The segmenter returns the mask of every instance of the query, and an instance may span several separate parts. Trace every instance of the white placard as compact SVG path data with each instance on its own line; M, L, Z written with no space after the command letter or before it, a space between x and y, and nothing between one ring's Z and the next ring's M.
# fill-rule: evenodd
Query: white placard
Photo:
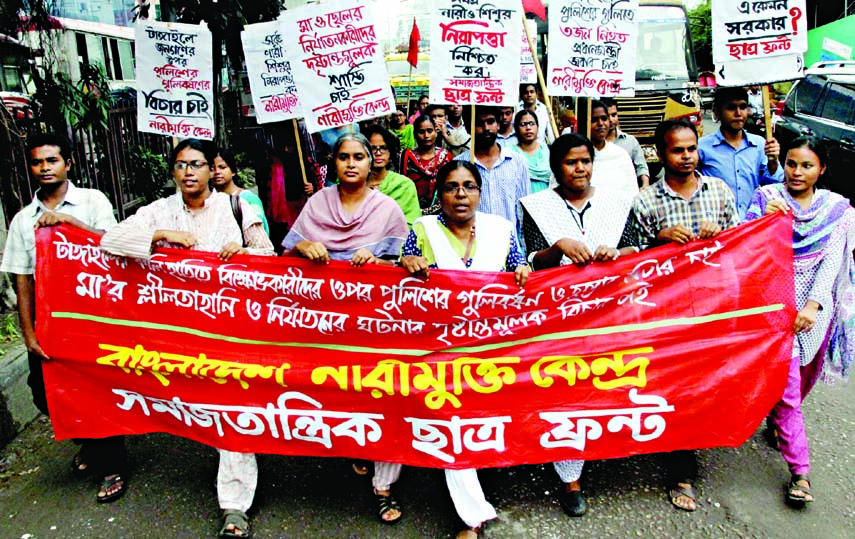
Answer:
M516 106L518 102L520 67L520 52L522 28L522 9L520 0L468 0L463 3L453 0L434 0L431 26L430 102L440 104L475 104Z
M638 34L638 0L615 1L611 0L555 0L550 2L549 21L550 54L548 59L547 84L550 95L567 96L633 96L635 92L636 53Z
M520 83L538 83L534 57L525 31L521 33L521 39L522 47L520 59ZM529 28L529 32L536 45L537 33L537 26L536 22L526 19L526 23Z
M801 53L785 56L779 56L772 58L761 58L747 59L716 65L716 81L718 86L745 86L757 84L766 84L797 79L804 77L804 61Z
M249 82L258 123L264 123L281 121L302 116L302 111L292 73L291 63L285 49L279 21L247 25L241 35Z
M210 31L201 26L167 22L141 21L135 25L135 47L137 60L136 83L141 99L138 99L138 131L167 135L214 140L213 99L212 40Z
M326 3L307 5L283 13L281 30L285 40L285 48L289 53L294 80L297 86L308 131L315 132L389 114L394 110L395 103L384 62L383 51L375 32L374 19L366 3L354 0L338 0Z
M715 63L719 65L745 59L753 59L806 53L808 46L808 32L806 16L806 0L719 0L712 2L712 23L713 57ZM766 64L760 69L776 69L772 64Z

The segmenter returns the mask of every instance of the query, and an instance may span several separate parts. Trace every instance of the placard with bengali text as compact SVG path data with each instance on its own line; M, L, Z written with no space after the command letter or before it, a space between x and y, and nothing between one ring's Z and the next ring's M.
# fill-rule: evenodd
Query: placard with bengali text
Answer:
M286 120L302 116L302 110L292 72L291 64L285 48L279 21L246 25L241 36L252 97L258 123L266 123Z

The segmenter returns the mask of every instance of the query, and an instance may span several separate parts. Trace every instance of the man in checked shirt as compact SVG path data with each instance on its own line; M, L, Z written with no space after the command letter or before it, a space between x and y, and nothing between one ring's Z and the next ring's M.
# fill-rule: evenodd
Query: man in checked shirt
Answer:
M672 242L685 244L695 239L708 239L740 223L733 192L721 179L700 175L696 170L698 162L698 138L696 128L686 120L666 120L657 127L655 137L657 150L664 167L664 179L639 193L634 200L630 219L636 246L641 250ZM696 510L697 491L693 487L697 474L697 460L694 450L674 451L668 455L669 497L673 506L686 511Z

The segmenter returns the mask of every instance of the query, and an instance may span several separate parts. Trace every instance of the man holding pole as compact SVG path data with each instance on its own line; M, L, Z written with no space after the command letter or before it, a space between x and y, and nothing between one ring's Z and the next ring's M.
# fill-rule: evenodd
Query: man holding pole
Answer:
M743 220L754 192L761 185L782 182L784 178L783 169L779 166L778 159L780 148L778 142L768 133L768 140L764 141L762 137L747 132L744 128L750 109L747 91L741 87L726 87L717 89L714 100L713 110L721 125L720 130L699 139L699 172L704 175L722 178L735 195L739 218Z
M471 149L459 155L456 159L473 162L478 169L482 178L481 193L481 201L478 211L501 216L515 224L518 238L521 230L521 218L518 213L517 207L519 199L530 194L530 179L527 165L523 158L509 148L499 145L497 139L500 111L495 107L480 107L476 108L473 128L474 142L474 160L470 158Z

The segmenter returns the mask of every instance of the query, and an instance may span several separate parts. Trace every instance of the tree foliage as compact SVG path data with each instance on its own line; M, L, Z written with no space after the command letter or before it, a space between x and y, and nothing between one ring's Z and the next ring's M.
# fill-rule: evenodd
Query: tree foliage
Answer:
M693 45L697 64L701 70L712 70L714 66L712 56L712 34L711 11L711 4L710 0L704 0L693 9L689 13Z

